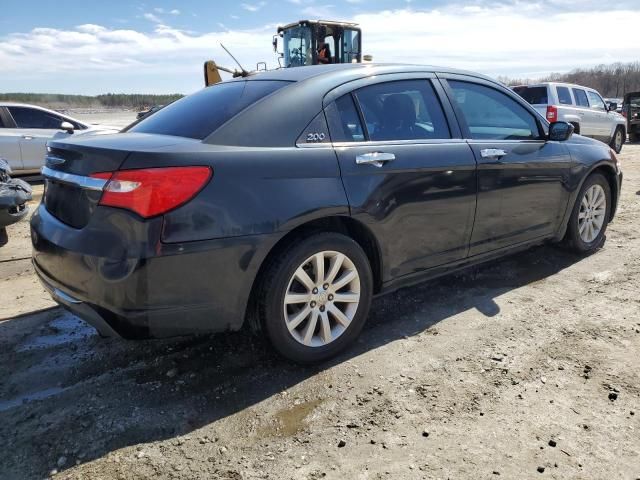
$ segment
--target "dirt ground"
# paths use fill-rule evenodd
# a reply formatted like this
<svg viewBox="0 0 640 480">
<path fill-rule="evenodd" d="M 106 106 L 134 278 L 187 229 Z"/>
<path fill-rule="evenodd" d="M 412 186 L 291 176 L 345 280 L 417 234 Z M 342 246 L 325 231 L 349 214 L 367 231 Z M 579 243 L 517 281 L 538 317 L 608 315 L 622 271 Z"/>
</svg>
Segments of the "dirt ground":
<svg viewBox="0 0 640 480">
<path fill-rule="evenodd" d="M 625 177 L 619 211 L 603 249 L 584 259 L 554 246 L 544 246 L 491 264 L 378 298 L 358 345 L 329 364 L 311 368 L 293 366 L 275 356 L 261 338 L 241 333 L 163 341 L 132 342 L 100 339 L 90 327 L 58 308 L 17 316 L 51 304 L 35 282 L 28 263 L 29 243 L 26 221 L 9 229 L 10 243 L 0 249 L 1 309 L 0 345 L 0 477 L 10 479 L 54 477 L 104 479 L 162 478 L 191 479 L 447 479 L 472 478 L 639 479 L 640 467 L 640 145 L 626 145 L 621 156 Z"/>
</svg>

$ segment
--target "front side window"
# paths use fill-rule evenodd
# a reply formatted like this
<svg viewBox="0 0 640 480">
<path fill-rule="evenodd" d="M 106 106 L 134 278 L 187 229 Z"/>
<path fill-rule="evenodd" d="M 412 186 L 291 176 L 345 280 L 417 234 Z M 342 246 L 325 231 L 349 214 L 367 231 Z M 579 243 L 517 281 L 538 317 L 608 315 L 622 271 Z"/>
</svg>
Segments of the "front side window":
<svg viewBox="0 0 640 480">
<path fill-rule="evenodd" d="M 557 86 L 556 89 L 558 97 L 559 103 L 565 105 L 572 105 L 572 101 L 571 94 L 568 87 Z"/>
<path fill-rule="evenodd" d="M 606 111 L 606 107 L 603 100 L 602 99 L 597 93 L 591 91 L 587 91 L 589 101 L 591 109 L 602 111 Z"/>
<path fill-rule="evenodd" d="M 581 89 L 573 88 L 573 91 L 576 102 L 576 105 L 579 106 L 589 108 L 589 102 L 585 91 Z"/>
<path fill-rule="evenodd" d="M 37 109 L 26 107 L 7 107 L 18 128 L 29 129 L 60 129 L 63 119 L 56 115 Z"/>
<path fill-rule="evenodd" d="M 268 81 L 252 80 L 250 81 L 238 81 L 224 82 L 210 86 L 170 104 L 153 114 L 145 117 L 139 123 L 134 123 L 127 131 L 134 132 L 178 136 L 201 140 L 207 137 L 223 124 L 252 104 L 290 83 L 285 81 Z"/>
<path fill-rule="evenodd" d="M 529 140 L 541 138 L 536 118 L 525 108 L 512 98 L 497 90 L 486 86 L 468 82 L 449 80 L 449 84 L 452 90 L 454 98 L 466 121 L 472 138 L 477 139 L 512 140 Z"/>
<path fill-rule="evenodd" d="M 362 112 L 369 141 L 377 141 L 436 139 L 447 139 L 451 137 L 447 122 L 438 98 L 430 82 L 426 80 L 409 80 L 382 83 L 369 86 L 359 89 L 354 93 Z"/>
</svg>

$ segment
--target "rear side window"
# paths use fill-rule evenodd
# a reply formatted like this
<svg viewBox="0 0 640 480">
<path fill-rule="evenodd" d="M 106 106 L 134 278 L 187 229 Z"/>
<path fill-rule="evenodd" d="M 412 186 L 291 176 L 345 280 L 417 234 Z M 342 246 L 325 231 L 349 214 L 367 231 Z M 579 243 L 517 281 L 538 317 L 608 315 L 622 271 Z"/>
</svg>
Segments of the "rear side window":
<svg viewBox="0 0 640 480">
<path fill-rule="evenodd" d="M 486 86 L 468 82 L 449 80 L 449 84 L 453 92 L 454 99 L 465 119 L 473 139 L 518 140 L 525 140 L 538 139 L 540 135 L 538 126 L 534 115 L 512 98 L 497 90 Z"/>
<path fill-rule="evenodd" d="M 363 130 L 360 118 L 351 94 L 347 94 L 336 100 L 335 105 L 337 111 L 335 116 L 338 122 L 332 122 L 332 138 L 334 142 L 360 142 L 365 140 L 365 136 Z"/>
<path fill-rule="evenodd" d="M 573 104 L 571 96 L 571 94 L 568 87 L 557 86 L 556 89 L 558 97 L 559 103 L 565 105 L 571 105 Z"/>
<path fill-rule="evenodd" d="M 18 128 L 33 129 L 60 129 L 63 119 L 60 117 L 38 109 L 25 107 L 7 107 Z"/>
<path fill-rule="evenodd" d="M 515 91 L 530 104 L 548 104 L 548 98 L 547 87 L 545 86 L 543 87 L 531 87 L 519 88 Z"/>
<path fill-rule="evenodd" d="M 444 113 L 431 83 L 427 80 L 408 80 L 382 83 L 365 87 L 356 91 L 355 95 L 363 115 L 369 140 L 377 141 L 436 139 L 447 139 L 451 137 Z"/>
<path fill-rule="evenodd" d="M 581 89 L 573 88 L 573 92 L 577 106 L 585 107 L 589 108 L 589 104 L 586 93 L 585 91 Z"/>
<path fill-rule="evenodd" d="M 179 100 L 167 106 L 137 123 L 133 124 L 127 131 L 134 132 L 178 136 L 203 140 L 223 124 L 252 104 L 290 83 L 283 81 L 267 81 L 251 80 L 243 81 L 224 82 L 206 88 Z"/>
</svg>

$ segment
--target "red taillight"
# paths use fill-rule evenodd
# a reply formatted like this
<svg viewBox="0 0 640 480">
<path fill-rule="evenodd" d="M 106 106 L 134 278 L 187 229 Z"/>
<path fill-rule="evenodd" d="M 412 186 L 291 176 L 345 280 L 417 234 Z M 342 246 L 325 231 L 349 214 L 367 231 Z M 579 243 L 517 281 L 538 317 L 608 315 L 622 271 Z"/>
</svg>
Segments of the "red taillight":
<svg viewBox="0 0 640 480">
<path fill-rule="evenodd" d="M 558 111 L 556 106 L 550 105 L 547 108 L 546 115 L 546 119 L 551 123 L 556 122 L 558 119 Z"/>
<path fill-rule="evenodd" d="M 92 174 L 92 177 L 108 180 L 99 203 L 101 205 L 128 209 L 146 218 L 163 214 L 189 201 L 206 185 L 212 175 L 212 171 L 209 167 L 201 166 L 189 166 L 187 167 L 174 167 L 125 170 L 113 172 L 103 172 Z"/>
</svg>

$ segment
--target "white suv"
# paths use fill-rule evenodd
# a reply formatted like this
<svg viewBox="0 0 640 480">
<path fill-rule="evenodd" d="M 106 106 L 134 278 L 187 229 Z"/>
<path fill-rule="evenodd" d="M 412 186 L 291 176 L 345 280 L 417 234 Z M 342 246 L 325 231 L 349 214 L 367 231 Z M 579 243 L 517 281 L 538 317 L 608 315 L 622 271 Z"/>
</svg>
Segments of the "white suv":
<svg viewBox="0 0 640 480">
<path fill-rule="evenodd" d="M 612 108 L 608 108 L 601 96 L 596 90 L 586 87 L 571 84 L 551 82 L 513 87 L 514 91 L 524 98 L 550 122 L 565 121 L 574 125 L 576 133 L 597 139 L 609 145 L 619 154 L 626 139 L 626 125 L 625 118 L 616 112 L 616 105 L 611 105 Z"/>
<path fill-rule="evenodd" d="M 63 138 L 73 134 L 117 133 L 118 129 L 112 127 L 89 125 L 57 112 L 33 105 L 0 102 L 0 157 L 6 160 L 15 174 L 34 173 L 38 172 L 45 162 L 46 150 L 47 140 Z"/>
</svg>

